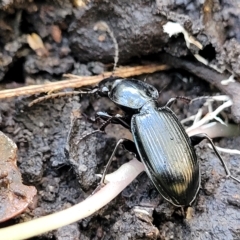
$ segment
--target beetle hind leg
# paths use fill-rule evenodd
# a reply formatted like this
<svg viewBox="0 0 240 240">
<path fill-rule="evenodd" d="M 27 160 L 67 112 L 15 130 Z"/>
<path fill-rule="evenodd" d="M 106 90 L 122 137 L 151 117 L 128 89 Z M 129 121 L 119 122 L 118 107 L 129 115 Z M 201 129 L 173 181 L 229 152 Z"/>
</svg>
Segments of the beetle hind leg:
<svg viewBox="0 0 240 240">
<path fill-rule="evenodd" d="M 231 178 L 239 183 L 240 183 L 240 180 L 237 178 L 233 176 L 232 175 L 225 162 L 220 155 L 213 142 L 211 138 L 206 134 L 202 133 L 203 134 L 199 134 L 191 136 L 190 138 L 192 142 L 193 147 L 194 146 L 198 144 L 203 140 L 205 139 L 208 140 L 217 156 L 221 162 L 225 170 L 227 178 Z"/>
</svg>

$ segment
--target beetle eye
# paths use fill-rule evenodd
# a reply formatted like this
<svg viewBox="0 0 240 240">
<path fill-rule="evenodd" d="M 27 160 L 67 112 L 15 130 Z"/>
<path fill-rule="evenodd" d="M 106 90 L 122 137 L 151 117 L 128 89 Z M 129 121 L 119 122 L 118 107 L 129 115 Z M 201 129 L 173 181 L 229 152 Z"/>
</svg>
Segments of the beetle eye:
<svg viewBox="0 0 240 240">
<path fill-rule="evenodd" d="M 102 93 L 108 93 L 109 91 L 109 90 L 105 85 L 101 90 Z"/>
</svg>

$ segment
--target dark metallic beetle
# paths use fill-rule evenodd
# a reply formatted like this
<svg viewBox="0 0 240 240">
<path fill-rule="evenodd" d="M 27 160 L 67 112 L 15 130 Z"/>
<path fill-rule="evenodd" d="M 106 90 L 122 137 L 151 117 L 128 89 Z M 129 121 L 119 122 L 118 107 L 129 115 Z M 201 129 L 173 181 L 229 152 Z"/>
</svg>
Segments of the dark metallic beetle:
<svg viewBox="0 0 240 240">
<path fill-rule="evenodd" d="M 170 107 L 174 103 L 176 98 L 170 99 L 164 107 L 159 108 L 156 101 L 159 96 L 157 89 L 151 85 L 141 81 L 133 79 L 107 78 L 100 82 L 97 90 L 100 96 L 104 96 L 108 98 L 125 111 L 126 116 L 111 116 L 106 113 L 98 112 L 97 115 L 106 121 L 105 127 L 110 123 L 120 124 L 129 129 L 133 135 L 134 143 L 126 139 L 120 139 L 117 144 L 110 158 L 103 175 L 102 181 L 103 183 L 106 172 L 119 145 L 123 144 L 126 149 L 135 153 L 145 166 L 147 174 L 161 195 L 168 201 L 177 206 L 186 206 L 191 205 L 195 198 L 200 186 L 200 172 L 199 163 L 195 152 L 193 146 L 206 138 L 211 144 L 215 152 L 221 161 L 228 176 L 239 182 L 236 178 L 232 177 L 226 165 L 216 149 L 211 139 L 205 134 L 200 134 L 190 137 L 188 136 L 183 127 Z"/>
<path fill-rule="evenodd" d="M 127 150 L 134 153 L 138 159 L 142 161 L 145 166 L 147 174 L 161 195 L 175 206 L 188 206 L 194 201 L 198 192 L 200 185 L 200 172 L 199 163 L 193 147 L 204 139 L 209 141 L 222 164 L 226 172 L 227 177 L 229 177 L 240 183 L 240 180 L 232 176 L 224 161 L 219 154 L 212 141 L 206 134 L 200 134 L 189 137 L 177 117 L 170 108 L 173 103 L 178 99 L 188 100 L 187 98 L 179 97 L 170 99 L 164 107 L 158 107 L 157 102 L 159 94 L 156 88 L 151 85 L 141 81 L 133 79 L 124 79 L 116 77 L 111 77 L 101 81 L 96 89 L 88 91 L 83 91 L 71 92 L 71 94 L 89 94 L 97 92 L 100 96 L 108 98 L 117 105 L 125 112 L 125 116 L 111 116 L 106 113 L 98 112 L 97 116 L 106 121 L 96 132 L 104 130 L 109 123 L 120 124 L 131 131 L 133 136 L 134 142 L 127 139 L 120 139 L 117 143 L 104 171 L 101 182 L 103 184 L 106 173 L 118 147 L 121 143 Z M 29 104 L 30 106 L 50 97 L 42 97 L 35 100 Z M 53 96 L 59 96 L 59 94 L 51 95 L 51 99 Z M 84 135 L 82 139 L 91 134 Z"/>
<path fill-rule="evenodd" d="M 104 171 L 101 182 L 103 184 L 106 173 L 119 145 L 123 144 L 126 149 L 134 153 L 144 164 L 148 175 L 159 192 L 166 200 L 177 206 L 188 206 L 194 201 L 200 186 L 200 172 L 199 163 L 195 152 L 193 146 L 205 139 L 209 141 L 225 169 L 227 176 L 232 178 L 240 183 L 240 180 L 232 176 L 224 161 L 219 154 L 212 141 L 206 134 L 200 134 L 189 137 L 177 117 L 170 108 L 177 98 L 171 98 L 164 107 L 158 107 L 157 102 L 159 94 L 156 88 L 151 85 L 141 81 L 133 79 L 124 79 L 116 77 L 111 77 L 101 81 L 96 89 L 89 91 L 84 91 L 70 92 L 70 94 L 89 94 L 98 92 L 100 96 L 107 97 L 125 112 L 125 116 L 111 116 L 106 113 L 100 112 L 97 113 L 98 117 L 106 121 L 99 130 L 103 130 L 109 123 L 120 124 L 130 130 L 133 136 L 134 142 L 127 139 L 120 139 L 116 145 L 112 154 Z M 95 30 L 101 29 L 108 32 L 113 41 L 115 47 L 114 68 L 116 68 L 118 57 L 118 45 L 113 33 L 105 22 L 100 22 L 96 23 Z M 66 94 L 67 93 L 59 94 L 60 93 L 39 98 L 29 104 L 30 106 L 43 100 Z M 89 135 L 87 133 L 82 139 Z"/>
</svg>

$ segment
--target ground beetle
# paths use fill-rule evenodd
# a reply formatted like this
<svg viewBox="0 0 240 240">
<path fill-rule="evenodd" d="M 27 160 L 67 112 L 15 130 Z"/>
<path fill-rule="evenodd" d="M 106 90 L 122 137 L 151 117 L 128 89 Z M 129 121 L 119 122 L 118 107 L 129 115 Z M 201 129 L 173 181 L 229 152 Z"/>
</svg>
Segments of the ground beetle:
<svg viewBox="0 0 240 240">
<path fill-rule="evenodd" d="M 199 134 L 189 137 L 184 128 L 170 107 L 177 99 L 188 100 L 188 98 L 182 97 L 171 98 L 164 107 L 158 107 L 157 102 L 159 95 L 158 90 L 148 83 L 134 79 L 125 79 L 117 77 L 111 77 L 102 80 L 97 87 L 89 91 L 84 91 L 70 92 L 70 94 L 90 94 L 97 93 L 102 97 L 107 97 L 125 112 L 124 116 L 117 115 L 112 116 L 104 112 L 99 112 L 95 115 L 106 122 L 97 130 L 82 137 L 80 140 L 93 133 L 104 130 L 109 123 L 120 124 L 132 132 L 134 142 L 127 139 L 119 139 L 103 173 L 100 185 L 104 184 L 104 178 L 119 145 L 121 144 L 129 151 L 135 154 L 138 159 L 145 165 L 146 171 L 149 177 L 161 195 L 168 201 L 174 205 L 179 207 L 191 205 L 195 199 L 200 186 L 200 169 L 197 157 L 193 147 L 204 139 L 208 140 L 216 154 L 220 160 L 226 172 L 227 177 L 229 177 L 240 183 L 240 180 L 232 176 L 225 163 L 218 152 L 211 139 L 205 134 Z M 42 96 L 28 105 L 32 105 L 47 98 Z M 56 94 L 50 98 L 60 95 Z"/>
<path fill-rule="evenodd" d="M 200 169 L 198 160 L 195 152 L 193 146 L 199 143 L 205 138 L 209 141 L 222 164 L 226 172 L 226 175 L 240 183 L 240 180 L 232 176 L 229 170 L 214 145 L 211 139 L 205 134 L 200 134 L 189 137 L 184 128 L 170 107 L 179 98 L 185 99 L 183 97 L 171 98 L 164 107 L 158 107 L 157 102 L 159 95 L 157 89 L 148 83 L 133 79 L 125 79 L 117 77 L 111 77 L 103 80 L 99 83 L 98 87 L 90 91 L 86 91 L 72 92 L 75 94 L 97 93 L 103 97 L 107 97 L 125 112 L 125 116 L 116 115 L 115 117 L 103 112 L 98 112 L 97 116 L 105 121 L 99 130 L 93 132 L 103 131 L 109 123 L 120 124 L 131 131 L 133 136 L 134 142 L 127 139 L 119 139 L 103 173 L 100 185 L 104 183 L 104 178 L 119 145 L 121 144 L 129 151 L 135 153 L 136 157 L 144 163 L 147 174 L 161 195 L 168 201 L 176 206 L 189 206 L 195 199 L 200 186 Z M 94 28 L 96 30 L 100 29 L 108 32 L 114 43 L 115 48 L 114 69 L 116 68 L 118 57 L 118 45 L 113 33 L 105 22 L 98 22 Z M 31 103 L 31 105 L 47 98 L 45 97 Z M 79 140 L 89 135 L 88 133 Z"/>
<path fill-rule="evenodd" d="M 239 182 L 240 181 L 231 175 L 227 167 L 214 145 L 211 139 L 205 134 L 200 134 L 189 137 L 177 117 L 170 108 L 177 98 L 171 98 L 164 107 L 158 107 L 157 102 L 159 95 L 157 89 L 148 83 L 133 79 L 124 79 L 116 77 L 111 77 L 101 81 L 98 86 L 93 92 L 98 92 L 100 96 L 107 97 L 125 112 L 125 116 L 115 115 L 117 116 L 111 116 L 103 112 L 98 112 L 97 116 L 106 121 L 102 130 L 110 123 L 119 124 L 130 130 L 133 136 L 134 142 L 127 139 L 120 139 L 117 143 L 103 174 L 101 182 L 102 184 L 108 168 L 119 145 L 121 144 L 128 150 L 136 154 L 137 158 L 142 161 L 145 166 L 147 174 L 161 195 L 175 206 L 189 206 L 193 202 L 200 187 L 200 169 L 198 160 L 193 147 L 205 138 L 209 141 L 218 157 L 221 161 L 225 169 L 227 176 Z"/>
</svg>

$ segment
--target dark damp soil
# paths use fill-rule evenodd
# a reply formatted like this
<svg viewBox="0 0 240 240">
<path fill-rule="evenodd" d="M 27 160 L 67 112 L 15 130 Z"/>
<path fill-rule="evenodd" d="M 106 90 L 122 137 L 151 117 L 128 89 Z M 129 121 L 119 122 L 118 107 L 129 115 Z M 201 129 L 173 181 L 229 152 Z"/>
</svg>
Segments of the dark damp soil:
<svg viewBox="0 0 240 240">
<path fill-rule="evenodd" d="M 109 3 L 108 1 L 64 1 L 58 0 L 51 3 L 47 1 L 5 1 L 0 4 L 0 72 L 1 88 L 11 88 L 31 83 L 41 83 L 47 80 L 60 79 L 63 73 L 68 72 L 81 75 L 89 75 L 100 74 L 103 70 L 103 63 L 113 64 L 114 46 L 107 35 L 100 35 L 92 29 L 98 20 L 105 20 L 113 30 L 119 45 L 120 64 L 140 64 L 151 61 L 159 52 L 164 51 L 174 56 L 186 58 L 191 61 L 195 49 L 193 45 L 188 49 L 181 35 L 170 39 L 163 31 L 162 27 L 168 20 L 179 22 L 204 45 L 204 51 L 200 53 L 212 64 L 216 64 L 223 71 L 239 76 L 240 33 L 238 1 L 209 1 L 194 3 L 190 1 L 158 1 L 154 2 L 146 1 L 139 3 L 135 1 Z M 49 214 L 71 206 L 87 198 L 97 186 L 99 179 L 96 174 L 102 173 L 105 165 L 111 154 L 117 140 L 123 137 L 131 138 L 131 134 L 125 129 L 117 125 L 108 126 L 105 134 L 97 133 L 77 142 L 84 135 L 98 128 L 99 124 L 91 121 L 97 111 L 105 111 L 111 114 L 122 113 L 119 109 L 107 99 L 101 98 L 92 95 L 83 97 L 67 97 L 45 101 L 28 108 L 27 104 L 38 96 L 23 97 L 0 100 L 0 130 L 9 136 L 18 146 L 18 164 L 25 184 L 36 186 L 38 193 L 34 203 L 26 212 L 4 224 L 5 226 Z M 162 199 L 145 173 L 141 175 L 115 199 L 102 209 L 92 216 L 63 228 L 47 233 L 32 239 L 55 239 L 59 240 L 70 239 L 117 239 L 121 240 L 134 239 L 186 239 L 197 240 L 222 239 L 235 240 L 240 239 L 239 213 L 240 209 L 239 198 L 240 185 L 225 177 L 225 171 L 215 154 L 207 146 L 205 141 L 195 147 L 201 167 L 201 188 L 192 206 L 193 216 L 188 219 L 183 218 L 181 210 Z M 186 71 L 179 69 L 137 77 L 152 84 L 160 91 L 159 106 L 163 106 L 171 97 L 182 96 L 193 98 L 200 96 L 210 96 L 218 94 L 219 90 Z M 41 58 L 27 44 L 26 35 L 35 32 L 42 38 L 49 55 Z M 179 101 L 172 108 L 180 120 L 195 113 L 202 103 L 187 105 Z M 239 177 L 239 156 L 221 153 L 233 174 Z M 133 157 L 124 150 L 120 148 L 112 165 L 111 172 Z M 217 139 L 215 144 L 222 147 L 239 149 L 240 137 Z M 76 113 L 81 115 L 71 126 L 71 117 Z M 75 8 L 79 2 L 86 3 L 85 7 Z M 139 214 L 138 208 L 149 212 L 149 214 Z M 57 42 L 56 32 L 61 35 L 61 43 Z M 226 113 L 231 122 L 232 118 L 230 111 Z"/>
<path fill-rule="evenodd" d="M 23 176 L 24 183 L 36 186 L 38 193 L 35 206 L 30 210 L 16 218 L 15 222 L 52 213 L 80 202 L 92 193 L 99 181 L 95 174 L 102 172 L 117 140 L 122 137 L 132 137 L 127 130 L 118 126 L 111 126 L 107 128 L 107 134 L 98 134 L 92 135 L 76 144 L 76 139 L 97 128 L 99 124 L 93 124 L 86 116 L 81 116 L 75 123 L 71 131 L 71 136 L 70 140 L 75 139 L 74 143 L 68 142 L 71 115 L 75 110 L 89 117 L 94 117 L 94 113 L 98 111 L 107 111 L 111 113 L 116 113 L 120 111 L 107 99 L 91 97 L 80 98 L 76 97 L 50 100 L 37 104 L 30 108 L 24 107 L 31 100 L 28 98 L 5 100 L 1 103 L 2 117 L 1 130 L 13 139 L 18 144 L 18 164 Z M 200 191 L 193 205 L 193 217 L 188 220 L 183 218 L 180 210 L 163 200 L 151 183 L 145 173 L 141 175 L 115 199 L 94 215 L 76 223 L 46 234 L 38 239 L 66 239 L 63 237 L 69 235 L 71 239 L 239 239 L 239 213 L 238 194 L 240 186 L 231 180 L 226 180 L 224 170 L 214 153 L 203 142 L 195 148 L 201 164 L 202 182 Z M 207 84 L 184 72 L 164 72 L 140 77 L 155 86 L 162 91 L 159 101 L 160 106 L 164 105 L 170 97 L 181 96 L 195 97 L 203 95 L 215 95 L 217 91 Z M 197 108 L 180 103 L 174 104 L 173 109 L 181 119 L 194 113 Z M 240 157 L 222 154 L 233 174 L 239 174 L 238 163 Z M 131 155 L 120 149 L 117 153 L 111 170 L 118 168 L 122 163 L 131 159 Z M 229 148 L 238 148 L 240 137 L 232 139 L 222 139 L 215 144 Z M 141 208 L 151 212 L 151 216 L 139 214 L 136 208 Z M 66 145 L 69 150 L 66 155 Z"/>
</svg>

